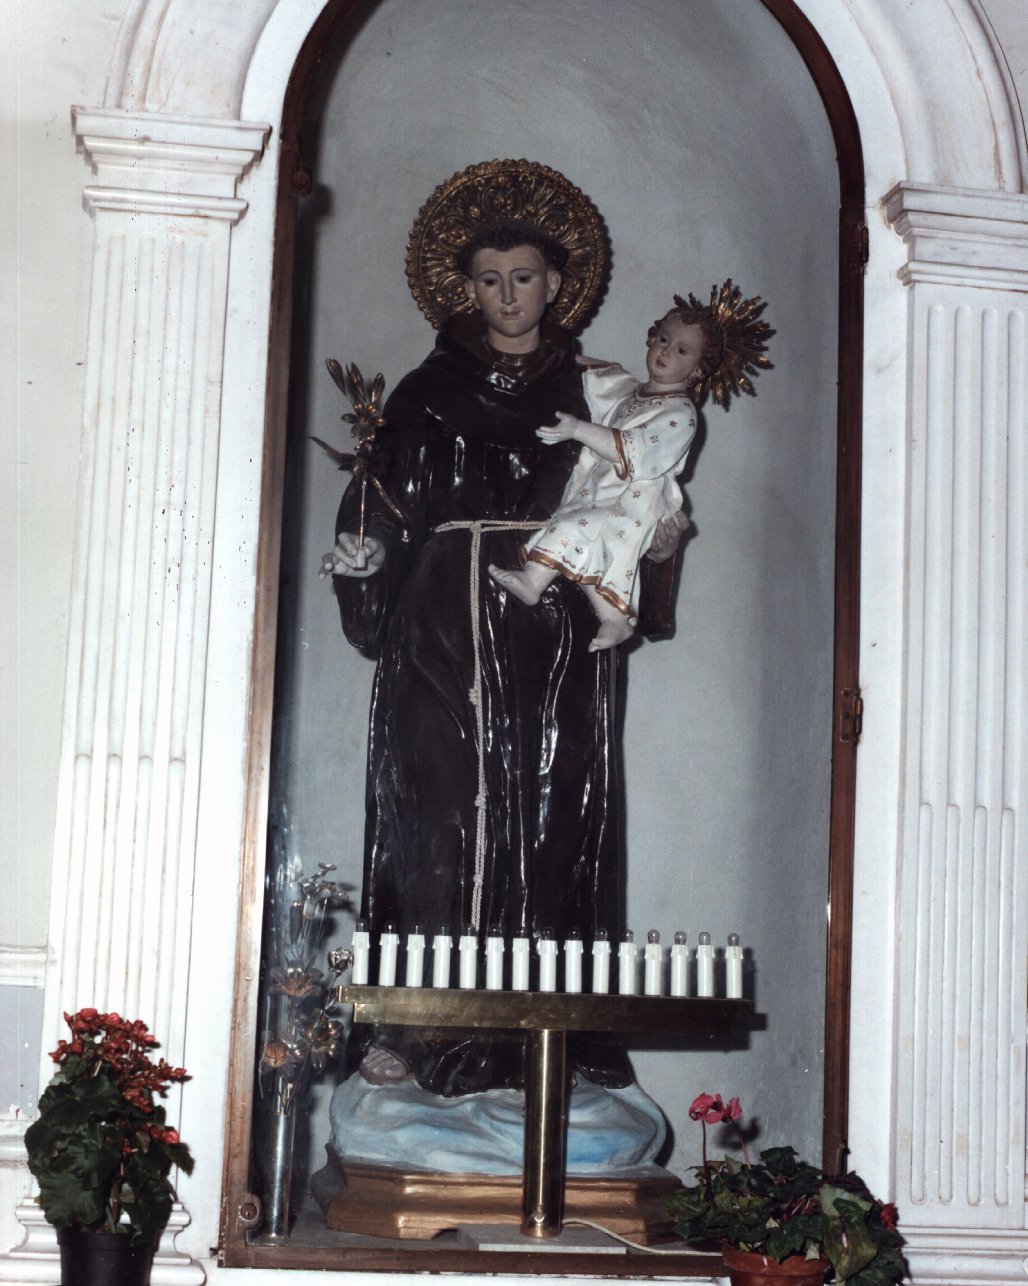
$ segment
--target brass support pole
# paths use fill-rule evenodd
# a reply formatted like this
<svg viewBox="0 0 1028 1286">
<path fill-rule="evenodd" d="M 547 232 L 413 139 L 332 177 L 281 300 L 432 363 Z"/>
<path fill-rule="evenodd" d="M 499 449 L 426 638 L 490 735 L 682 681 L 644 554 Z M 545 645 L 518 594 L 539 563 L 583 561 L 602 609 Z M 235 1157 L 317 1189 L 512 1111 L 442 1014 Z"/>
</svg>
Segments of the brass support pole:
<svg viewBox="0 0 1028 1286">
<path fill-rule="evenodd" d="M 566 1097 L 566 1034 L 565 1030 L 543 1029 L 528 1032 L 528 1064 L 526 1080 L 526 1106 L 523 1175 L 523 1215 L 521 1229 L 523 1235 L 542 1238 L 560 1235 L 563 1210 L 565 1147 L 567 1120 Z"/>
</svg>

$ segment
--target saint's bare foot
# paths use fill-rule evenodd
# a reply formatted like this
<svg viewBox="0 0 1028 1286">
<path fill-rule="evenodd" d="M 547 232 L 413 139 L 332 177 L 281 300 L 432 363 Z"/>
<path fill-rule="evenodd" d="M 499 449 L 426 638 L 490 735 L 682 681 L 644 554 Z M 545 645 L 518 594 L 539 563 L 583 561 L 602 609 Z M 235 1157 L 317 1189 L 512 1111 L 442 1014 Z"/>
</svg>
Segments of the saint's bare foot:
<svg viewBox="0 0 1028 1286">
<path fill-rule="evenodd" d="M 411 1078 L 412 1072 L 404 1061 L 387 1049 L 373 1045 L 365 1055 L 359 1067 L 360 1074 L 369 1084 L 381 1086 L 398 1083 Z"/>
</svg>

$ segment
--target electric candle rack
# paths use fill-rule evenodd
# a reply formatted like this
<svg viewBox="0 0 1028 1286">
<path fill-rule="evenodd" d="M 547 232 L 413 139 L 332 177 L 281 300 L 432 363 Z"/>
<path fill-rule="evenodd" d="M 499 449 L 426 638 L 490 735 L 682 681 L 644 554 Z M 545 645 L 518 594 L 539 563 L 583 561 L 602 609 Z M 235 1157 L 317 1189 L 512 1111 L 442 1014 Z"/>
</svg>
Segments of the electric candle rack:
<svg viewBox="0 0 1028 1286">
<path fill-rule="evenodd" d="M 609 992 L 610 944 L 599 938 L 593 945 L 592 992 L 581 991 L 581 939 L 571 934 L 565 944 L 565 991 L 556 990 L 556 941 L 545 935 L 537 940 L 539 990 L 528 990 L 527 938 L 511 942 L 511 990 L 502 989 L 504 973 L 498 935 L 488 934 L 485 943 L 486 989 L 478 989 L 479 938 L 470 929 L 460 937 L 459 987 L 450 988 L 450 938 L 444 933 L 435 936 L 433 986 L 423 987 L 424 937 L 418 926 L 408 935 L 406 985 L 395 985 L 399 937 L 389 925 L 379 938 L 378 985 L 370 985 L 370 936 L 359 922 L 353 945 L 353 982 L 334 989 L 334 1004 L 353 1004 L 355 1024 L 524 1032 L 527 1038 L 525 1128 L 522 1179 L 522 1234 L 536 1238 L 558 1237 L 562 1225 L 567 1117 L 567 1034 L 589 1032 L 718 1038 L 748 1026 L 754 1015 L 753 1001 L 742 997 L 742 948 L 737 934 L 730 935 L 725 955 L 726 997 L 714 996 L 715 950 L 708 933 L 700 933 L 695 959 L 697 996 L 687 996 L 688 962 L 685 933 L 677 933 L 667 962 L 656 931 L 649 932 L 642 962 L 644 990 L 638 993 L 639 952 L 628 933 L 618 947 L 618 994 Z M 674 995 L 661 992 L 666 962 Z"/>
</svg>

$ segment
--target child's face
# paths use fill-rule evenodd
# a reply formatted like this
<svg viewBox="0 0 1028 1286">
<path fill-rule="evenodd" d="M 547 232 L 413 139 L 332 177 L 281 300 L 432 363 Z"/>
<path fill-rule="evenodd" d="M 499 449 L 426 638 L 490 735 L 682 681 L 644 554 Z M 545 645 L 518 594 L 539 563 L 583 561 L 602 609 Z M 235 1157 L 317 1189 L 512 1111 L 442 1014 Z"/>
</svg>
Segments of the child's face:
<svg viewBox="0 0 1028 1286">
<path fill-rule="evenodd" d="M 701 327 L 695 323 L 685 324 L 679 316 L 669 315 L 660 322 L 652 339 L 648 340 L 646 363 L 650 379 L 662 384 L 686 384 L 702 358 L 704 341 Z"/>
</svg>

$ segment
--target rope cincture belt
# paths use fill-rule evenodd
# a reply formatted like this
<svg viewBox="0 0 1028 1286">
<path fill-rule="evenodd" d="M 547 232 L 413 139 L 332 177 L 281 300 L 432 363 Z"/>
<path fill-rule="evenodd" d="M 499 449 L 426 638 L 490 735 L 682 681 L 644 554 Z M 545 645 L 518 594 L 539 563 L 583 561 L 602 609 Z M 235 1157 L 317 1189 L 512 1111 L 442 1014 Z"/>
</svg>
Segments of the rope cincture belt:
<svg viewBox="0 0 1028 1286">
<path fill-rule="evenodd" d="M 478 771 L 475 804 L 476 816 L 475 864 L 472 892 L 471 923 L 476 931 L 480 930 L 481 907 L 484 877 L 486 829 L 486 784 L 484 754 L 484 717 L 482 695 L 481 616 L 479 593 L 482 533 L 539 530 L 546 524 L 538 521 L 515 521 L 500 519 L 450 520 L 435 527 L 433 532 L 468 531 L 471 537 L 469 592 L 473 653 L 473 683 L 468 695 L 475 713 Z"/>
</svg>

